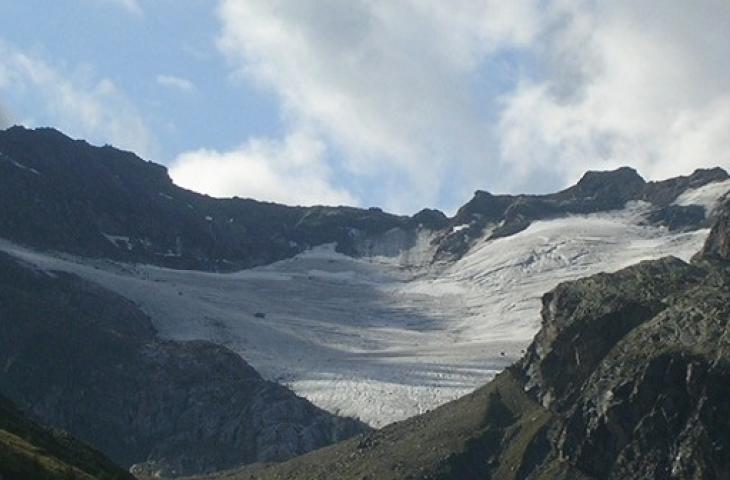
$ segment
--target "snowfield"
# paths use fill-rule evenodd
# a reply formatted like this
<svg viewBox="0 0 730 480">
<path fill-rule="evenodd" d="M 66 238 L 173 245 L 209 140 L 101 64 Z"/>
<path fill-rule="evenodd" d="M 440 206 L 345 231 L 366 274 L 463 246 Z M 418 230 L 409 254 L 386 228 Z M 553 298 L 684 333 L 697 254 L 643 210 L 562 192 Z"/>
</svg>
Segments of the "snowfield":
<svg viewBox="0 0 730 480">
<path fill-rule="evenodd" d="M 638 261 L 672 255 L 688 260 L 702 245 L 708 230 L 680 233 L 641 224 L 651 205 L 633 201 L 623 210 L 599 214 L 573 216 L 537 222 L 517 235 L 490 241 L 478 238 L 468 254 L 453 264 L 414 267 L 405 253 L 369 258 L 351 258 L 334 252 L 333 245 L 321 246 L 290 259 L 262 267 L 229 274 L 203 273 L 38 253 L 6 242 L 0 244 L 0 248 L 44 269 L 68 271 L 98 283 L 135 301 L 152 319 L 161 337 L 178 340 L 206 339 L 231 348 L 269 379 L 283 383 L 322 408 L 344 415 L 355 416 L 376 427 L 417 414 L 472 391 L 522 355 L 540 325 L 540 296 L 561 282 L 604 271 L 614 271 Z M 682 202 L 695 202 L 710 207 L 730 186 L 715 187 L 683 197 Z M 424 242 L 418 243 L 418 257 L 425 255 Z"/>
<path fill-rule="evenodd" d="M 726 181 L 714 182 L 699 188 L 688 190 L 679 196 L 674 202 L 675 205 L 685 206 L 692 205 L 699 205 L 704 207 L 707 215 L 716 205 L 719 199 L 723 197 L 730 189 L 730 180 L 724 180 Z"/>
</svg>

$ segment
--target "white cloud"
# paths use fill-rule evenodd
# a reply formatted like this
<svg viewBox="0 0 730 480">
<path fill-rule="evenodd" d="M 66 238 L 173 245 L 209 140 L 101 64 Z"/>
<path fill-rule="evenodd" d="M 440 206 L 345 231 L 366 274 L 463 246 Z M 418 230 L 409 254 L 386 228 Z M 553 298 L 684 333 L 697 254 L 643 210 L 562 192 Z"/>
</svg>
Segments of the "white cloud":
<svg viewBox="0 0 730 480">
<path fill-rule="evenodd" d="M 7 110 L 1 105 L 0 106 L 0 129 L 4 129 L 7 128 L 12 125 L 12 122 L 11 117 Z"/>
<path fill-rule="evenodd" d="M 11 47 L 0 42 L 0 91 L 19 99 L 30 110 L 34 107 L 38 110 L 16 113 L 20 116 L 32 115 L 50 126 L 58 128 L 70 135 L 101 143 L 110 143 L 119 147 L 132 150 L 143 156 L 151 156 L 155 150 L 154 143 L 142 117 L 113 82 L 106 78 L 98 78 L 86 69 L 82 68 L 72 72 L 56 67 L 39 57 Z"/>
<path fill-rule="evenodd" d="M 403 211 L 465 199 L 474 187 L 504 190 L 543 190 L 566 185 L 586 170 L 632 164 L 645 175 L 655 178 L 686 173 L 700 166 L 730 166 L 729 108 L 730 80 L 730 4 L 725 0 L 672 1 L 648 0 L 600 2 L 577 0 L 456 0 L 380 0 L 344 2 L 336 0 L 221 0 L 218 13 L 222 26 L 218 44 L 239 77 L 251 79 L 280 96 L 283 112 L 292 129 L 307 128 L 341 153 L 346 171 L 380 187 L 376 193 L 385 206 Z"/>
<path fill-rule="evenodd" d="M 445 176 L 472 185 L 478 183 L 475 173 L 484 161 L 488 147 L 488 126 L 475 99 L 471 76 L 485 56 L 505 45 L 526 45 L 537 32 L 537 1 L 517 0 L 509 2 L 460 0 L 446 3 L 439 0 L 364 1 L 314 0 L 289 1 L 253 0 L 223 0 L 218 11 L 223 26 L 218 44 L 241 76 L 254 79 L 280 96 L 286 117 L 295 125 L 305 125 L 344 152 L 348 172 L 394 187 L 377 193 L 388 207 L 408 211 L 436 201 L 443 193 Z M 463 169 L 452 169 L 455 159 L 463 160 Z"/>
<path fill-rule="evenodd" d="M 168 88 L 174 89 L 180 91 L 184 93 L 193 93 L 196 89 L 195 84 L 191 81 L 187 79 L 176 76 L 160 74 L 156 76 L 156 82 L 161 86 Z"/>
<path fill-rule="evenodd" d="M 345 190 L 335 187 L 329 181 L 331 173 L 324 160 L 325 148 L 323 143 L 303 133 L 293 133 L 281 142 L 263 139 L 253 139 L 238 149 L 227 152 L 203 149 L 181 154 L 171 165 L 170 174 L 177 185 L 218 197 L 239 196 L 294 205 L 347 205 L 356 203 L 356 199 Z"/>
<path fill-rule="evenodd" d="M 550 170 L 571 181 L 588 168 L 609 168 L 626 164 L 632 165 L 651 178 L 662 178 L 687 173 L 695 168 L 719 165 L 730 167 L 730 66 L 725 59 L 730 58 L 730 39 L 727 28 L 730 23 L 730 4 L 724 1 L 704 0 L 690 3 L 653 0 L 619 1 L 598 4 L 571 1 L 558 18 L 563 27 L 544 37 L 543 61 L 554 64 L 546 77 L 524 82 L 506 99 L 499 129 L 503 164 L 511 169 L 513 185 L 522 186 L 536 173 Z"/>
</svg>

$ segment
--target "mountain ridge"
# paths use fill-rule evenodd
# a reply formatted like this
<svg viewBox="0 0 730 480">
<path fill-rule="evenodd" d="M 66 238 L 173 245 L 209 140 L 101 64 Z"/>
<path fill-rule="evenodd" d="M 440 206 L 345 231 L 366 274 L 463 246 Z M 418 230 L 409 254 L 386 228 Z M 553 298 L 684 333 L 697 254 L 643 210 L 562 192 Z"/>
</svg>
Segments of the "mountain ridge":
<svg viewBox="0 0 730 480">
<path fill-rule="evenodd" d="M 0 202 L 10 207 L 0 213 L 0 237 L 39 248 L 160 265 L 174 268 L 231 271 L 289 258 L 312 247 L 335 242 L 337 251 L 356 256 L 368 256 L 382 238 L 397 229 L 406 247 L 414 245 L 420 232 L 431 237 L 434 253 L 431 262 L 458 260 L 488 228 L 492 231 L 490 238 L 500 238 L 523 230 L 535 220 L 568 214 L 596 212 L 620 208 L 629 200 L 651 201 L 658 208 L 651 221 L 675 228 L 694 228 L 704 220 L 702 212 L 690 206 L 671 205 L 682 191 L 730 178 L 724 170 L 717 168 L 695 171 L 692 175 L 656 182 L 646 182 L 629 166 L 606 172 L 587 172 L 576 185 L 556 193 L 544 195 L 493 195 L 480 190 L 450 219 L 437 210 L 425 209 L 410 217 L 388 214 L 378 208 L 330 207 L 293 207 L 241 198 L 216 199 L 175 186 L 164 167 L 108 146 L 94 147 L 81 140 L 73 140 L 50 128 L 28 130 L 22 127 L 12 127 L 0 133 Z"/>
</svg>

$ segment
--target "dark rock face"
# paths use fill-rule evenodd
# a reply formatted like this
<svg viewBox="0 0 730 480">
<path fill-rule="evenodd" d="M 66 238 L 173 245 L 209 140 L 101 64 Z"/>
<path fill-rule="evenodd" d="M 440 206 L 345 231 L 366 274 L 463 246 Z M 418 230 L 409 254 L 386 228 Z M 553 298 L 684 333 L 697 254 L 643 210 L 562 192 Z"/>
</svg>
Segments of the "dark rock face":
<svg viewBox="0 0 730 480">
<path fill-rule="evenodd" d="M 730 380 L 730 345 L 728 341 L 730 310 L 730 277 L 720 270 L 705 270 L 671 258 L 638 265 L 613 275 L 599 276 L 560 286 L 544 298 L 543 327 L 522 363 L 529 391 L 562 418 L 553 446 L 553 457 L 565 459 L 591 479 L 680 478 L 725 478 L 730 471 L 730 420 L 726 397 Z"/>
<path fill-rule="evenodd" d="M 225 478 L 288 479 L 349 479 L 378 478 L 552 480 L 642 480 L 646 479 L 719 480 L 730 478 L 730 260 L 728 245 L 730 205 L 718 214 L 705 247 L 689 264 L 672 257 L 638 264 L 620 271 L 561 284 L 543 297 L 542 327 L 524 357 L 486 386 L 469 395 L 426 414 L 387 427 L 358 441 L 354 440 L 271 467 Z"/>
<path fill-rule="evenodd" d="M 698 281 L 703 276 L 703 272 L 675 258 L 670 257 L 656 261 L 643 263 L 634 268 L 611 274 L 601 274 L 572 283 L 562 284 L 543 296 L 543 326 L 536 336 L 521 364 L 529 380 L 528 387 L 536 387 L 534 394 L 545 407 L 563 408 L 556 401 L 569 405 L 573 403 L 583 384 L 612 347 L 630 331 L 665 308 L 664 300 L 669 294 Z"/>
<path fill-rule="evenodd" d="M 467 224 L 476 219 L 498 222 L 502 219 L 506 210 L 513 202 L 515 197 L 508 195 L 494 195 L 485 191 L 479 190 L 475 192 L 474 197 L 457 211 L 452 223 L 457 224 Z"/>
<path fill-rule="evenodd" d="M 552 195 L 554 200 L 565 202 L 569 201 L 578 202 L 574 209 L 589 212 L 597 209 L 622 208 L 625 202 L 636 198 L 640 195 L 646 186 L 646 181 L 631 167 L 622 167 L 613 171 L 589 171 L 582 177 L 576 185 L 556 194 Z"/>
<path fill-rule="evenodd" d="M 696 260 L 711 260 L 730 261 L 730 203 L 728 203 L 723 210 L 717 217 L 703 248 L 696 258 Z"/>
<path fill-rule="evenodd" d="M 423 209 L 414 215 L 412 218 L 413 223 L 417 225 L 421 225 L 431 230 L 440 230 L 446 228 L 449 222 L 448 217 L 441 211 L 433 209 Z"/>
<path fill-rule="evenodd" d="M 0 260 L 0 390 L 42 421 L 66 430 L 103 451 L 122 466 L 148 462 L 147 470 L 181 474 L 207 472 L 251 462 L 282 460 L 349 437 L 368 429 L 358 421 L 336 417 L 319 409 L 287 389 L 264 379 L 231 350 L 205 342 L 170 342 L 158 340 L 150 321 L 132 302 L 69 274 L 37 271 L 3 254 Z"/>
<path fill-rule="evenodd" d="M 678 230 L 688 230 L 699 225 L 705 225 L 706 213 L 704 207 L 697 205 L 682 206 L 676 205 L 669 205 L 666 207 L 652 212 L 648 217 L 649 223 L 664 226 L 673 231 Z"/>
</svg>

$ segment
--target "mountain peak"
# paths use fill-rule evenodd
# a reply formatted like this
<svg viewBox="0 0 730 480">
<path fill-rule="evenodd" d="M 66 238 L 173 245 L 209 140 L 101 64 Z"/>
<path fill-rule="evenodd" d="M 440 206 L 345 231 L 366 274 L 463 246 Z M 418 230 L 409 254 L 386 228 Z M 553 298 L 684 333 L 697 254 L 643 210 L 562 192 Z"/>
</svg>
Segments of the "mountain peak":
<svg viewBox="0 0 730 480">
<path fill-rule="evenodd" d="M 447 216 L 442 211 L 435 209 L 424 208 L 412 217 L 413 222 L 414 222 L 435 230 L 445 228 L 449 221 Z"/>
<path fill-rule="evenodd" d="M 644 181 L 643 177 L 634 168 L 627 166 L 622 166 L 612 170 L 588 170 L 582 177 L 578 184 L 595 179 L 607 180 L 612 179 L 632 178 Z"/>
<path fill-rule="evenodd" d="M 727 172 L 727 171 L 720 167 L 713 167 L 715 168 L 701 169 L 696 169 L 689 177 L 690 184 L 692 187 L 701 186 L 708 183 L 726 180 L 730 177 Z"/>
<path fill-rule="evenodd" d="M 646 182 L 636 170 L 630 167 L 625 166 L 614 170 L 604 171 L 587 171 L 574 187 L 583 192 L 594 194 L 601 192 L 606 193 L 615 193 L 614 188 L 618 187 L 620 192 L 626 192 L 636 190 L 644 186 Z"/>
</svg>

